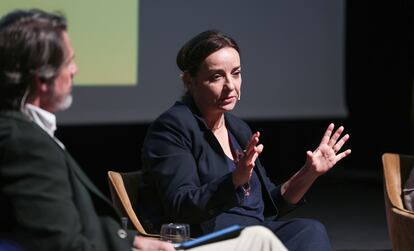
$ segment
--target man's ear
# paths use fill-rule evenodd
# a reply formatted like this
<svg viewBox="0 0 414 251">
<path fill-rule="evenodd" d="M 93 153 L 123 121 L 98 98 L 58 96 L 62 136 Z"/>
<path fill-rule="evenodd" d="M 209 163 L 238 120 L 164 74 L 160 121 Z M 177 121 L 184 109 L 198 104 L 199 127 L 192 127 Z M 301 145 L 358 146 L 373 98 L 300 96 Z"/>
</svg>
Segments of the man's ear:
<svg viewBox="0 0 414 251">
<path fill-rule="evenodd" d="M 27 96 L 27 100 L 26 103 L 28 103 L 36 105 L 40 107 L 40 101 L 43 97 L 47 96 L 47 92 L 48 92 L 50 87 L 49 86 L 46 81 L 43 80 L 43 79 L 36 75 L 34 75 L 32 81 L 32 82 L 28 88 L 27 92 L 28 92 Z"/>
<path fill-rule="evenodd" d="M 40 94 L 41 93 L 46 93 L 48 91 L 49 87 L 48 83 L 44 80 L 45 79 L 40 77 L 36 75 L 34 77 L 34 90 L 35 92 Z"/>
</svg>

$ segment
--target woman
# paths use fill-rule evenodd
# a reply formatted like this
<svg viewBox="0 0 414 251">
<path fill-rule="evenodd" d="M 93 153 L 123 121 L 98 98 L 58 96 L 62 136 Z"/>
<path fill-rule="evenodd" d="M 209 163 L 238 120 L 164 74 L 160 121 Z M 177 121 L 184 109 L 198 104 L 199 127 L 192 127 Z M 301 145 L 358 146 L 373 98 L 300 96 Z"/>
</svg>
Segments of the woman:
<svg viewBox="0 0 414 251">
<path fill-rule="evenodd" d="M 162 207 L 160 213 L 164 221 L 181 222 L 189 222 L 194 235 L 206 233 L 234 224 L 248 225 L 264 225 L 273 231 L 289 250 L 331 250 L 330 244 L 324 226 L 319 222 L 308 219 L 295 219 L 281 222 L 278 218 L 303 203 L 303 197 L 317 177 L 328 171 L 340 160 L 350 154 L 350 150 L 339 152 L 350 135 L 340 137 L 344 129 L 340 127 L 333 133 L 334 125 L 330 123 L 317 150 L 307 152 L 307 158 L 303 167 L 287 181 L 280 185 L 274 185 L 269 179 L 258 158 L 263 149 L 263 145 L 259 144 L 260 132 L 252 133 L 247 124 L 229 113 L 240 99 L 241 77 L 241 69 L 239 47 L 233 39 L 217 31 L 205 31 L 194 37 L 181 48 L 177 56 L 177 64 L 182 72 L 182 79 L 187 91 L 182 102 L 178 102 L 154 121 L 148 130 L 142 153 L 144 168 L 157 190 Z"/>
</svg>

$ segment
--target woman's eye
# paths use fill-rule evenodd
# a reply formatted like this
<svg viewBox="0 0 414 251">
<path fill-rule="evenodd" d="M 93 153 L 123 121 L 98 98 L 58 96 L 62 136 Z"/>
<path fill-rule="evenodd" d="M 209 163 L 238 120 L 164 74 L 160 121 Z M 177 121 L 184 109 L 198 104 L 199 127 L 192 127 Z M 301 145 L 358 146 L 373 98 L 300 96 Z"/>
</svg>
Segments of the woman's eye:
<svg viewBox="0 0 414 251">
<path fill-rule="evenodd" d="M 221 79 L 221 76 L 222 75 L 216 74 L 211 77 L 211 81 L 219 81 L 217 80 Z"/>
</svg>

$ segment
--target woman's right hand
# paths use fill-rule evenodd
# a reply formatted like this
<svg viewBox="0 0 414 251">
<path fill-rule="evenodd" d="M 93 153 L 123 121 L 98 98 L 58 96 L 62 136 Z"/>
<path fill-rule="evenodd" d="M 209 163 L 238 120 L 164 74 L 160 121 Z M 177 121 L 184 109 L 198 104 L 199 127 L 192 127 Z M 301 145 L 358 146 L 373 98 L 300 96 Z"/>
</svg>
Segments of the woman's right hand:
<svg viewBox="0 0 414 251">
<path fill-rule="evenodd" d="M 252 136 L 243 153 L 236 166 L 236 169 L 233 171 L 232 178 L 235 189 L 249 182 L 252 174 L 253 169 L 255 165 L 255 161 L 263 150 L 264 146 L 261 144 L 258 145 L 259 142 L 260 132 L 255 132 Z"/>
</svg>

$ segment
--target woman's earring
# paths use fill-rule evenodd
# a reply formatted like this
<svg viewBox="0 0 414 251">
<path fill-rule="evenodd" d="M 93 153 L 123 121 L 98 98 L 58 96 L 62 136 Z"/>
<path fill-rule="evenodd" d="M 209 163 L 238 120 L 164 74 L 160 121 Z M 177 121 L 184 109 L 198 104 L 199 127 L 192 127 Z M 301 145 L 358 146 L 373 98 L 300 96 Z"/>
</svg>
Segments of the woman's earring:
<svg viewBox="0 0 414 251">
<path fill-rule="evenodd" d="M 237 100 L 239 100 L 240 102 L 241 98 L 241 91 L 239 91 Z"/>
</svg>

